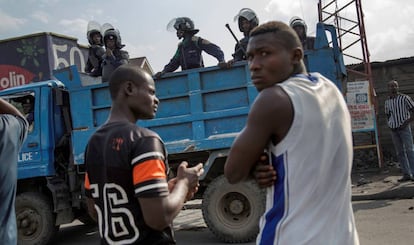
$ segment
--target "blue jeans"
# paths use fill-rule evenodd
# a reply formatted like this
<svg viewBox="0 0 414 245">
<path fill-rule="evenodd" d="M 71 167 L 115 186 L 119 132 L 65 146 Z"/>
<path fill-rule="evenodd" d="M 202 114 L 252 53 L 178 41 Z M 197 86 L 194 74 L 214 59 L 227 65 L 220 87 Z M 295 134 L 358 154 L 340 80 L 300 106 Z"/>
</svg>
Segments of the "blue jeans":
<svg viewBox="0 0 414 245">
<path fill-rule="evenodd" d="M 410 125 L 406 126 L 406 127 L 391 131 L 392 139 L 397 155 L 398 160 L 400 164 L 403 175 L 414 176 L 414 159 L 413 138 L 412 133 Z"/>
</svg>

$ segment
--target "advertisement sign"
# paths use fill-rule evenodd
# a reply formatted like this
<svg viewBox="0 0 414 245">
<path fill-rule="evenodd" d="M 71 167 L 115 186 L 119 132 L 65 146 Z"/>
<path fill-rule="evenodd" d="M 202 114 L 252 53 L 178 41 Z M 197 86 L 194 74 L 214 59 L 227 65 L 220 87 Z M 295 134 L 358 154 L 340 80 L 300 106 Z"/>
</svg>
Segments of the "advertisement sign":
<svg viewBox="0 0 414 245">
<path fill-rule="evenodd" d="M 76 39 L 56 34 L 46 32 L 4 40 L 0 40 L 0 71 L 0 91 L 7 88 L 44 80 L 52 79 L 52 70 L 65 67 L 72 65 L 77 65 L 78 69 L 83 70 L 86 64 L 88 52 L 87 48 L 78 45 Z"/>
<path fill-rule="evenodd" d="M 369 81 L 359 81 L 355 82 L 347 82 L 347 93 L 346 97 L 349 110 L 351 115 L 352 125 L 352 131 L 369 131 L 375 129 L 374 120 L 374 111 L 373 107 L 371 103 Z"/>
</svg>

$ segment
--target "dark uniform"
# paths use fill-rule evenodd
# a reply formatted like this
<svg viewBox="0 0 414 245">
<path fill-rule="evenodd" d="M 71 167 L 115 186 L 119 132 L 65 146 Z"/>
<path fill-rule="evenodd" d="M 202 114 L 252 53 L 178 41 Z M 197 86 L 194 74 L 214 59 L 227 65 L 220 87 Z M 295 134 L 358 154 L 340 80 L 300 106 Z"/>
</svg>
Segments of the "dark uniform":
<svg viewBox="0 0 414 245">
<path fill-rule="evenodd" d="M 88 54 L 88 58 L 85 69 L 85 72 L 89 73 L 92 76 L 101 76 L 102 74 L 102 66 L 103 56 L 105 52 L 104 48 L 100 45 L 92 45 L 89 47 Z"/>
<path fill-rule="evenodd" d="M 299 38 L 301 42 L 302 46 L 304 50 L 309 50 L 314 49 L 315 37 L 307 36 L 307 26 L 304 20 L 296 16 L 295 16 L 291 18 L 290 23 L 290 27 L 294 28 L 296 32 L 295 26 L 296 27 L 301 27 L 303 32 L 302 33 L 298 33 Z"/>
<path fill-rule="evenodd" d="M 168 227 L 162 232 L 154 230 L 145 224 L 138 197 L 160 197 L 169 195 L 167 179 L 168 166 L 164 144 L 157 134 L 148 129 L 140 127 L 133 123 L 119 122 L 102 125 L 90 139 L 85 154 L 86 169 L 85 182 L 86 195 L 94 200 L 98 216 L 101 244 L 175 244 L 172 227 Z"/>
<path fill-rule="evenodd" d="M 113 55 L 115 56 L 107 56 L 106 54 L 102 57 L 104 57 L 102 64 L 103 69 L 102 72 L 102 81 L 104 82 L 108 82 L 110 77 L 110 76 L 115 69 L 120 66 L 120 65 L 129 63 L 129 56 L 128 52 L 117 48 L 113 50 Z"/>
<path fill-rule="evenodd" d="M 179 39 L 183 38 L 183 41 L 179 43 L 176 53 L 170 61 L 164 68 L 161 72 L 157 72 L 154 77 L 158 78 L 166 73 L 175 71 L 179 66 L 183 70 L 204 67 L 202 55 L 202 50 L 209 54 L 213 56 L 217 59 L 219 63 L 224 63 L 224 54 L 220 47 L 202 38 L 194 35 L 200 30 L 194 28 L 194 23 L 190 18 L 186 17 L 179 17 L 172 19 L 168 25 L 167 24 L 167 29 L 173 30 L 177 30 L 177 36 Z"/>
<path fill-rule="evenodd" d="M 106 42 L 109 39 L 114 39 L 115 41 L 115 45 L 116 47 L 112 51 L 113 56 L 109 56 L 105 53 L 103 56 L 102 67 L 102 82 L 108 82 L 113 71 L 118 67 L 123 64 L 128 64 L 129 62 L 129 55 L 127 51 L 123 50 L 121 50 L 124 46 L 126 46 L 121 43 L 121 37 L 118 31 L 114 29 L 110 29 L 106 31 L 105 30 L 104 39 L 105 46 L 107 45 Z"/>
<path fill-rule="evenodd" d="M 310 36 L 306 36 L 306 37 L 301 39 L 301 42 L 304 50 L 310 50 L 314 49 L 315 37 Z"/>
<path fill-rule="evenodd" d="M 176 70 L 180 65 L 182 70 L 204 67 L 202 55 L 202 50 L 209 54 L 213 56 L 220 62 L 224 62 L 224 54 L 222 50 L 216 45 L 200 37 L 196 36 L 192 36 L 191 39 L 185 39 L 179 43 L 177 50 L 174 56 L 167 65 L 163 69 L 164 72 L 172 72 Z"/>
<path fill-rule="evenodd" d="M 244 36 L 235 46 L 235 50 L 234 54 L 232 54 L 234 62 L 239 61 L 245 60 L 247 59 L 246 54 L 247 46 L 249 38 L 249 34 L 252 29 L 257 26 L 258 26 L 259 20 L 256 14 L 252 9 L 248 8 L 242 8 L 239 12 L 234 18 L 234 21 L 237 21 L 238 23 L 239 30 L 244 34 Z M 243 21 L 247 21 L 249 23 L 248 27 L 243 26 Z"/>
<path fill-rule="evenodd" d="M 101 76 L 102 74 L 102 66 L 103 56 L 105 52 L 102 41 L 102 35 L 99 30 L 95 29 L 91 29 L 93 30 L 88 30 L 87 35 L 88 41 L 90 45 L 89 47 L 88 54 L 88 59 L 85 68 L 85 72 L 92 76 Z M 94 37 L 95 35 L 99 35 L 100 39 L 99 43 L 95 43 Z"/>
<path fill-rule="evenodd" d="M 235 46 L 235 51 L 233 55 L 234 61 L 237 61 L 246 60 L 246 55 L 245 51 L 247 50 L 247 46 L 249 37 L 243 37 Z"/>
</svg>

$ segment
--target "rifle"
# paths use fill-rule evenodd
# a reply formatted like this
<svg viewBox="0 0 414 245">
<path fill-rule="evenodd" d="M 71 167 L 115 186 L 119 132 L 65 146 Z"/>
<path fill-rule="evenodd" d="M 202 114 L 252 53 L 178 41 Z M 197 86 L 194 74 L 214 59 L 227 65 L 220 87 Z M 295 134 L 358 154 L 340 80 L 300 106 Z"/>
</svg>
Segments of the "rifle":
<svg viewBox="0 0 414 245">
<path fill-rule="evenodd" d="M 234 38 L 236 40 L 236 44 L 237 43 L 244 54 L 246 57 L 246 51 L 242 46 L 238 39 L 233 32 L 228 23 L 224 25 L 226 26 L 225 27 L 229 30 L 231 34 Z"/>
</svg>

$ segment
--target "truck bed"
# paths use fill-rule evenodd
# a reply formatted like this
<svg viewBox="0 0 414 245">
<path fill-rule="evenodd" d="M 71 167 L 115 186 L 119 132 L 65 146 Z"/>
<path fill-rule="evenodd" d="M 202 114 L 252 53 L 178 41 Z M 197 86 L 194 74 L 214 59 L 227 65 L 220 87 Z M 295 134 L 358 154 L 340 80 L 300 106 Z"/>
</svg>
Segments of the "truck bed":
<svg viewBox="0 0 414 245">
<path fill-rule="evenodd" d="M 156 81 L 156 93 L 161 102 L 155 119 L 139 122 L 141 126 L 147 127 L 158 133 L 165 142 L 169 153 L 174 154 L 184 152 L 202 151 L 229 148 L 238 132 L 244 127 L 249 109 L 257 94 L 256 90 L 251 82 L 247 64 L 244 62 L 229 69 L 221 69 L 214 67 L 192 70 L 184 72 L 172 73 L 163 78 Z"/>
<path fill-rule="evenodd" d="M 141 126 L 149 128 L 157 132 L 164 141 L 169 154 L 174 154 L 223 149 L 229 148 L 238 132 L 244 127 L 249 109 L 257 94 L 256 90 L 251 82 L 247 62 L 241 62 L 228 69 L 221 69 L 217 67 L 202 68 L 167 74 L 162 78 L 155 81 L 156 89 L 156 94 L 161 102 L 155 119 L 137 122 Z M 76 71 L 76 67 L 69 67 L 68 69 L 60 70 L 55 73 L 56 77 L 65 84 L 69 91 L 73 131 L 72 135 L 74 164 L 83 164 L 83 154 L 90 135 L 101 125 L 105 122 L 109 113 L 111 102 L 107 83 L 101 83 L 94 81 L 87 81 Z"/>
</svg>

